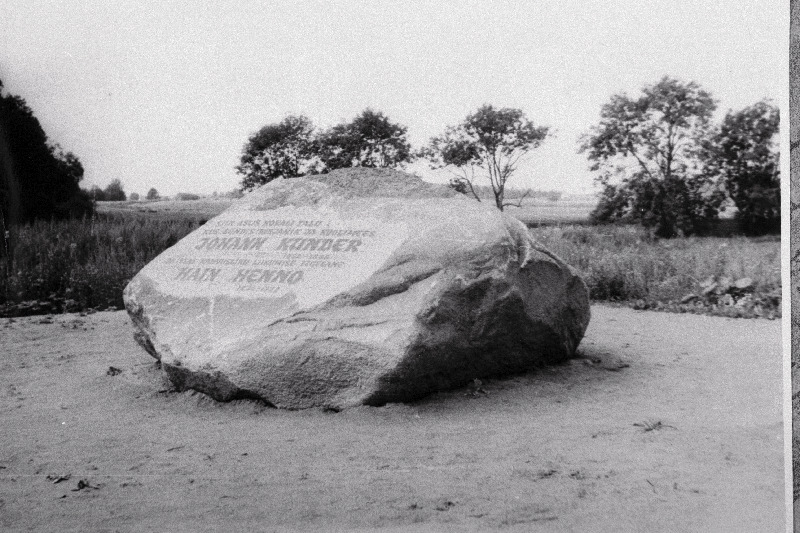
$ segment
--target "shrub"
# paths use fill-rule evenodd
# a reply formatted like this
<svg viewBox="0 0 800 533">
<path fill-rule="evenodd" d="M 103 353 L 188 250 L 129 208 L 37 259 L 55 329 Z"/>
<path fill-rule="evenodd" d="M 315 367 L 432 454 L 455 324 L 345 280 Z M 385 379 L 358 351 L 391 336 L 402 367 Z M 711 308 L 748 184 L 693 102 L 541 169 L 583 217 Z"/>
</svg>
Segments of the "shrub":
<svg viewBox="0 0 800 533">
<path fill-rule="evenodd" d="M 182 201 L 200 200 L 200 196 L 196 194 L 188 193 L 177 193 L 175 196 L 175 200 Z"/>
<path fill-rule="evenodd" d="M 104 200 L 109 201 L 125 201 L 127 198 L 123 188 L 123 185 L 119 179 L 113 179 L 109 184 L 104 190 Z"/>
</svg>

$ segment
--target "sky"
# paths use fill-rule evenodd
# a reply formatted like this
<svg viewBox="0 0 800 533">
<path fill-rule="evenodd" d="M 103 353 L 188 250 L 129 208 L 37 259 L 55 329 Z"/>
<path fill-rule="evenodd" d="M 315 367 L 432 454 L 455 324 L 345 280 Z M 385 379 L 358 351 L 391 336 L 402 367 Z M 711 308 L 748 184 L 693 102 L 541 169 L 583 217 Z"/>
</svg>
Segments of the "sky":
<svg viewBox="0 0 800 533">
<path fill-rule="evenodd" d="M 241 179 L 234 169 L 250 134 L 291 114 L 305 114 L 321 129 L 350 120 L 369 106 L 408 128 L 408 140 L 417 148 L 485 104 L 522 109 L 535 124 L 549 126 L 554 135 L 527 158 L 508 185 L 581 194 L 596 192 L 585 155 L 577 153 L 578 139 L 598 122 L 601 106 L 614 94 L 625 92 L 632 96 L 665 75 L 699 83 L 719 101 L 718 117 L 768 97 L 783 105 L 788 85 L 788 2 L 727 0 L 436 1 L 157 1 L 0 0 L 0 76 L 6 92 L 24 97 L 51 140 L 77 155 L 85 167 L 84 188 L 120 179 L 126 191 L 144 194 L 153 186 L 163 194 L 227 192 L 237 187 Z M 409 167 L 431 181 L 445 181 L 448 175 L 430 172 L 423 162 Z"/>
</svg>

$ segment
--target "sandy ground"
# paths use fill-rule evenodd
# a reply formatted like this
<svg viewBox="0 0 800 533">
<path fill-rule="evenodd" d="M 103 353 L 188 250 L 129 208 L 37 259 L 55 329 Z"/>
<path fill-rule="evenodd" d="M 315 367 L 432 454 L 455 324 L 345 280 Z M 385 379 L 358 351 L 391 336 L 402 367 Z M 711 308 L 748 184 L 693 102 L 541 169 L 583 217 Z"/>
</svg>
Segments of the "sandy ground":
<svg viewBox="0 0 800 533">
<path fill-rule="evenodd" d="M 0 415 L 0 531 L 256 531 L 385 529 L 403 531 L 646 531 L 763 532 L 785 530 L 780 322 L 669 314 L 594 306 L 592 323 L 581 348 L 582 357 L 562 366 L 438 395 L 416 403 L 331 412 L 275 410 L 248 400 L 221 405 L 199 394 L 172 392 L 149 357 L 134 342 L 125 312 L 0 320 L 0 366 L 3 375 Z M 122 372 L 108 375 L 110 365 Z"/>
</svg>

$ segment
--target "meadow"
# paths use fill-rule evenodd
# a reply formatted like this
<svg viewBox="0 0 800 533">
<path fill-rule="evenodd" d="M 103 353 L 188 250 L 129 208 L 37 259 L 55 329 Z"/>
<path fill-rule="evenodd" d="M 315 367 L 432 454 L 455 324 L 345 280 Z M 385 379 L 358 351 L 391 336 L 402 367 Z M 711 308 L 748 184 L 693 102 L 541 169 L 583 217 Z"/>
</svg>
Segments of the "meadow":
<svg viewBox="0 0 800 533">
<path fill-rule="evenodd" d="M 618 302 L 640 309 L 651 309 L 681 312 L 693 312 L 733 317 L 762 317 L 775 318 L 780 316 L 781 292 L 780 241 L 778 236 L 758 238 L 735 237 L 693 237 L 678 239 L 654 239 L 642 228 L 634 226 L 555 225 L 530 229 L 533 236 L 583 275 L 594 301 Z"/>
<path fill-rule="evenodd" d="M 586 224 L 592 211 L 596 205 L 596 200 L 584 197 L 564 197 L 556 201 L 536 198 L 532 199 L 524 199 L 519 207 L 511 206 L 506 207 L 505 211 L 532 228 L 542 226 L 572 224 Z"/>
<path fill-rule="evenodd" d="M 742 237 L 697 237 L 667 240 L 652 239 L 645 230 L 634 226 L 592 226 L 585 223 L 592 205 L 584 199 L 563 199 L 556 201 L 534 199 L 507 211 L 529 225 L 533 236 L 583 275 L 594 301 L 614 302 L 642 309 L 705 313 L 736 317 L 780 317 L 780 238 L 776 236 L 755 239 Z M 39 222 L 19 228 L 0 249 L 0 316 L 17 316 L 123 308 L 122 289 L 143 266 L 178 240 L 230 205 L 230 199 L 182 201 L 100 203 L 97 215 L 89 219 L 58 222 Z"/>
<path fill-rule="evenodd" d="M 159 254 L 199 226 L 202 220 L 192 216 L 153 216 L 149 214 L 112 212 L 99 214 L 89 219 L 52 222 L 37 222 L 21 227 L 10 236 L 10 241 L 0 263 L 0 316 L 17 316 L 123 308 L 122 290 L 138 271 Z"/>
</svg>

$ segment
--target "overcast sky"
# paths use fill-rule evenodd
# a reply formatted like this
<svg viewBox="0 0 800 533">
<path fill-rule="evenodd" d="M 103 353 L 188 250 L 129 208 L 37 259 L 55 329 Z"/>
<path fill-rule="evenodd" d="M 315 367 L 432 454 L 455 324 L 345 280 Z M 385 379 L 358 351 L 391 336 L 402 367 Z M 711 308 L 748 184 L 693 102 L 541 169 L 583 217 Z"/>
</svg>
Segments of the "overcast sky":
<svg viewBox="0 0 800 533">
<path fill-rule="evenodd" d="M 615 92 L 635 93 L 666 75 L 700 83 L 719 101 L 720 111 L 747 106 L 767 96 L 782 103 L 788 82 L 788 3 L 776 0 L 662 1 L 353 1 L 285 2 L 140 1 L 0 0 L 0 76 L 7 91 L 25 98 L 51 139 L 79 156 L 86 170 L 84 187 L 120 178 L 127 192 L 145 193 L 151 186 L 163 193 L 229 191 L 241 180 L 233 170 L 249 134 L 290 114 L 304 113 L 322 128 L 351 119 L 368 106 L 407 126 L 410 141 L 418 147 L 483 104 L 520 108 L 536 123 L 550 126 L 556 133 L 513 176 L 513 185 L 577 193 L 594 191 L 585 157 L 576 151 L 578 137 L 598 121 L 600 106 Z"/>
</svg>

